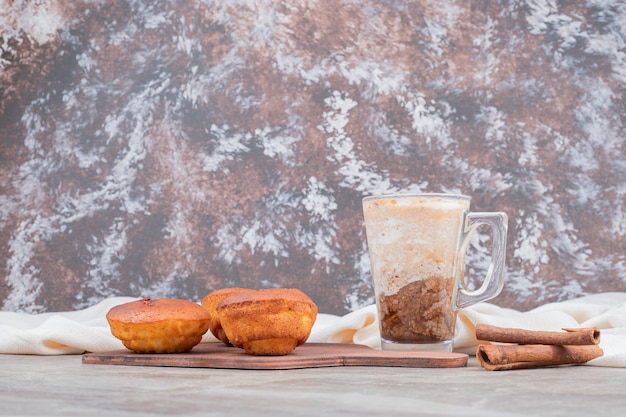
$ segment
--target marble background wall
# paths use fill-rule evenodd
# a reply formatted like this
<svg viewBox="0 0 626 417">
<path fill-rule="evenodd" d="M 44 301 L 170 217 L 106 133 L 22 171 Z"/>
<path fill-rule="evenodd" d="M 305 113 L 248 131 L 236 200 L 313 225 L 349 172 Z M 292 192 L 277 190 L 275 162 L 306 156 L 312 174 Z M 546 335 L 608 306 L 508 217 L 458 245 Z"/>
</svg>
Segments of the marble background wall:
<svg viewBox="0 0 626 417">
<path fill-rule="evenodd" d="M 195 300 L 222 286 L 294 286 L 308 292 L 323 312 L 341 314 L 374 302 L 360 202 L 365 195 L 402 191 L 457 192 L 471 195 L 474 211 L 502 210 L 509 214 L 507 284 L 494 303 L 524 310 L 545 303 L 597 292 L 626 290 L 626 3 L 620 0 L 557 1 L 553 0 L 468 1 L 464 0 L 286 0 L 174 0 L 163 2 L 120 0 L 0 0 L 0 306 L 3 310 L 35 312 L 82 308 L 113 295 L 180 297 Z M 483 274 L 488 263 L 489 235 L 483 230 L 474 238 L 469 258 L 470 273 Z"/>
</svg>

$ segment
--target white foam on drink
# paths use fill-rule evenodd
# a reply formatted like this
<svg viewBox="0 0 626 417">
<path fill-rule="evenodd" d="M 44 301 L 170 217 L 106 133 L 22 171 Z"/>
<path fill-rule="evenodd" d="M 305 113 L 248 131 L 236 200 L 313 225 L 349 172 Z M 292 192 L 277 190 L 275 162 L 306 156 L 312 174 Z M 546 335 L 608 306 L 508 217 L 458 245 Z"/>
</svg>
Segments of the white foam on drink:
<svg viewBox="0 0 626 417">
<path fill-rule="evenodd" d="M 366 221 L 368 244 L 376 293 L 394 294 L 402 288 L 412 282 L 434 276 L 453 277 L 455 260 L 464 211 L 469 210 L 469 199 L 455 199 L 436 197 L 422 198 L 389 197 L 366 201 L 364 205 L 364 213 Z"/>
</svg>

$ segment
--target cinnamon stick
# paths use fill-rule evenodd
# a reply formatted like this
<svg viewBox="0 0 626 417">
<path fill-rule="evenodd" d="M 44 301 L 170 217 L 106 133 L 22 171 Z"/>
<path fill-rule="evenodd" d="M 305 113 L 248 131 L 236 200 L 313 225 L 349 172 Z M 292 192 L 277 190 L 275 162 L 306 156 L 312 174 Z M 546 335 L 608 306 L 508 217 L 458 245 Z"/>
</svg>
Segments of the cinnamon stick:
<svg viewBox="0 0 626 417">
<path fill-rule="evenodd" d="M 594 345 L 598 345 L 600 341 L 600 330 L 597 328 L 584 328 L 576 329 L 566 328 L 561 331 L 537 331 L 521 329 L 505 328 L 482 324 L 476 325 L 476 336 L 477 340 L 506 343 L 556 345 L 567 346 Z"/>
<path fill-rule="evenodd" d="M 488 370 L 503 370 L 522 369 L 553 366 L 569 364 L 581 364 L 603 355 L 602 349 L 598 345 L 575 346 L 540 345 L 487 345 L 483 344 L 478 346 L 476 356 L 479 363 L 482 367 Z"/>
</svg>

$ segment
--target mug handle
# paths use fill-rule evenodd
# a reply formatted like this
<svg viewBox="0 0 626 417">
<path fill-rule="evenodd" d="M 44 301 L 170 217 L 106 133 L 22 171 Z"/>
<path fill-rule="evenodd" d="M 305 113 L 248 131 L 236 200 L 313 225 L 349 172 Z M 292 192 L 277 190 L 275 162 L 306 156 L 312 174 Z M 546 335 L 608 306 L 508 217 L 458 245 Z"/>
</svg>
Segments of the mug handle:
<svg viewBox="0 0 626 417">
<path fill-rule="evenodd" d="M 494 298 L 501 292 L 504 284 L 505 260 L 508 223 L 508 216 L 502 212 L 468 212 L 465 217 L 465 226 L 461 236 L 456 269 L 456 281 L 454 295 L 453 306 L 457 309 L 465 307 Z M 471 292 L 466 289 L 464 277 L 465 257 L 470 241 L 471 236 L 478 226 L 484 224 L 491 228 L 493 236 L 493 241 L 490 264 L 485 278 L 480 288 Z"/>
</svg>

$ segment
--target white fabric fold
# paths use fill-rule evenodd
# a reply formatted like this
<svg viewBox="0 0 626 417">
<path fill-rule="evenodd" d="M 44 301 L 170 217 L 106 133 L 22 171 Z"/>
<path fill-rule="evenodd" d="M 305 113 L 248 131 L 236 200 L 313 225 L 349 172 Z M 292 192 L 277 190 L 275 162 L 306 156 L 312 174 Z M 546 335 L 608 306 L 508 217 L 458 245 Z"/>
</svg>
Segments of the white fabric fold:
<svg viewBox="0 0 626 417">
<path fill-rule="evenodd" d="M 373 348 L 380 348 L 380 335 L 377 320 L 377 314 L 375 305 L 371 305 L 342 316 L 337 316 L 326 314 L 319 314 L 310 335 L 308 342 L 326 343 L 351 343 L 367 345 Z"/>
<path fill-rule="evenodd" d="M 558 330 L 569 327 L 597 327 L 601 329 L 600 345 L 605 355 L 586 363 L 593 366 L 626 367 L 626 293 L 601 293 L 562 302 L 546 304 L 526 312 L 504 308 L 488 303 L 481 303 L 459 311 L 456 328 L 455 350 L 473 355 L 479 342 L 475 337 L 475 326 L 481 323 L 504 327 L 523 328 L 533 330 Z M 0 354 L 58 355 L 63 354 L 81 354 L 85 352 L 99 352 L 124 348 L 121 342 L 112 335 L 105 317 L 111 307 L 137 299 L 130 297 L 112 297 L 84 310 L 38 314 L 0 312 Z M 366 345 L 376 349 L 380 349 L 380 336 L 375 305 L 370 305 L 342 316 L 319 314 L 308 341 L 322 343 L 353 343 Z M 215 338 L 208 332 L 203 338 L 202 343 L 216 342 Z"/>
<path fill-rule="evenodd" d="M 112 336 L 106 317 L 108 310 L 114 306 L 138 299 L 129 297 L 114 297 L 82 310 L 36 314 L 32 314 L 9 312 L 0 312 L 0 353 L 9 354 L 55 355 L 64 354 L 81 354 L 87 351 L 93 352 L 120 349 L 124 347 L 119 340 Z"/>
</svg>

